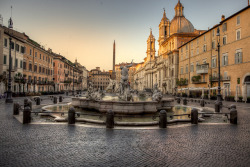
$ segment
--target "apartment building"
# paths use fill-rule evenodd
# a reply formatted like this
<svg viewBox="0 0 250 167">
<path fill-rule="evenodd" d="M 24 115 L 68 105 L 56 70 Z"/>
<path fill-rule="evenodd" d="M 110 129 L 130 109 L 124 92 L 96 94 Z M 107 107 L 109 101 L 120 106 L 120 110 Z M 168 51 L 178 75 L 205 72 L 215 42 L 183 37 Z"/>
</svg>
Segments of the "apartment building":
<svg viewBox="0 0 250 167">
<path fill-rule="evenodd" d="M 188 89 L 197 88 L 216 88 L 218 85 L 218 43 L 220 46 L 219 55 L 220 57 L 221 77 L 221 84 L 223 97 L 230 96 L 235 96 L 237 97 L 242 96 L 245 98 L 250 96 L 250 72 L 249 68 L 250 64 L 250 29 L 249 31 L 250 23 L 249 17 L 250 15 L 250 6 L 247 7 L 226 18 L 222 15 L 221 22 L 202 34 L 179 47 L 179 53 L 180 57 L 179 62 L 179 67 L 178 88 L 190 88 Z M 219 28 L 219 36 L 216 35 Z"/>
</svg>

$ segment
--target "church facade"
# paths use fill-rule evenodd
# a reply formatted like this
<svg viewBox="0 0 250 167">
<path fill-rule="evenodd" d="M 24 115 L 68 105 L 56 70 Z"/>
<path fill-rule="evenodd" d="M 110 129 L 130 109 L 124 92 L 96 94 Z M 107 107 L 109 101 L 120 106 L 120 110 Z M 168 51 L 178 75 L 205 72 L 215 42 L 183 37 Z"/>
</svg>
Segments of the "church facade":
<svg viewBox="0 0 250 167">
<path fill-rule="evenodd" d="M 138 64 L 136 67 L 136 71 L 134 75 L 134 78 L 137 90 L 152 89 L 154 84 L 157 83 L 160 90 L 164 93 L 169 93 L 173 94 L 177 92 L 177 87 L 176 82 L 178 78 L 178 72 L 179 52 L 178 48 L 183 44 L 189 41 L 194 38 L 200 34 L 205 31 L 195 30 L 193 25 L 189 20 L 185 18 L 184 13 L 184 8 L 179 0 L 175 8 L 175 16 L 171 21 L 167 18 L 166 13 L 164 8 L 163 16 L 159 25 L 159 35 L 158 42 L 159 48 L 157 56 L 156 54 L 155 43 L 155 39 L 151 29 L 147 42 L 147 52 L 146 50 L 147 57 L 145 57 L 143 62 Z"/>
</svg>

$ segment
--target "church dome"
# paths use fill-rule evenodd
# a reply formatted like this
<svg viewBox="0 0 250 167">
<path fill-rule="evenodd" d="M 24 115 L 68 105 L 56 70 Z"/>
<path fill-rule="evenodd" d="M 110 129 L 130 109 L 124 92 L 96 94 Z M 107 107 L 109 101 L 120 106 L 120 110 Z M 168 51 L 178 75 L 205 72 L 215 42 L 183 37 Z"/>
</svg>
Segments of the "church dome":
<svg viewBox="0 0 250 167">
<path fill-rule="evenodd" d="M 170 27 L 170 34 L 179 33 L 187 33 L 194 32 L 194 27 L 191 22 L 188 19 L 187 20 L 183 14 L 183 12 L 184 8 L 180 2 L 179 0 L 175 8 L 175 17 L 171 20 Z"/>
</svg>

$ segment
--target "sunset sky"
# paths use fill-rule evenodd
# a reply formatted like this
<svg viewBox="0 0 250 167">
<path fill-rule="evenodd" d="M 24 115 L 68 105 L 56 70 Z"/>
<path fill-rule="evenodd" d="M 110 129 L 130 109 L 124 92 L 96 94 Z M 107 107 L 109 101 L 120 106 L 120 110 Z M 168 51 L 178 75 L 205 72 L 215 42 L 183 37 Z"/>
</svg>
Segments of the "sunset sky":
<svg viewBox="0 0 250 167">
<path fill-rule="evenodd" d="M 31 38 L 47 48 L 51 48 L 53 52 L 60 53 L 73 62 L 77 58 L 80 63 L 90 70 L 98 66 L 102 69 L 108 70 L 112 69 L 113 40 L 116 40 L 116 63 L 129 62 L 134 58 L 134 62 L 142 62 L 146 54 L 146 43 L 151 27 L 154 36 L 158 41 L 158 26 L 163 14 L 163 8 L 165 8 L 167 16 L 171 21 L 174 16 L 174 10 L 177 0 L 0 0 L 0 13 L 3 18 L 6 27 L 11 14 L 10 6 L 13 6 L 12 14 L 14 26 L 14 29 L 20 32 L 24 32 Z M 196 29 L 201 29 L 205 30 L 220 22 L 221 15 L 223 14 L 227 17 L 247 6 L 248 0 L 180 0 L 184 7 L 184 15 L 193 24 Z M 156 48 L 158 52 L 158 44 L 156 41 Z"/>
</svg>

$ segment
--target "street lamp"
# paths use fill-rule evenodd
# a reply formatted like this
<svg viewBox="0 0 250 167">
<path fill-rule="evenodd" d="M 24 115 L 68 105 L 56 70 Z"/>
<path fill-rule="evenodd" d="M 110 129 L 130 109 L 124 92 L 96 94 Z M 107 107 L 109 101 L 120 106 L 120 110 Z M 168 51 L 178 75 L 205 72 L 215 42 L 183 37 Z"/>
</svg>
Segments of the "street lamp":
<svg viewBox="0 0 250 167">
<path fill-rule="evenodd" d="M 74 97 L 74 65 L 73 68 L 73 89 L 72 94 Z"/>
<path fill-rule="evenodd" d="M 218 54 L 218 89 L 217 100 L 219 105 L 222 105 L 222 100 L 221 91 L 220 80 L 221 82 L 220 73 L 220 30 L 218 26 L 217 31 L 217 35 L 216 33 L 217 38 L 217 42 L 218 42 L 217 46 Z"/>
<path fill-rule="evenodd" d="M 11 74 L 12 68 L 11 53 L 11 49 L 12 45 L 11 47 L 12 43 L 11 32 L 10 30 L 9 36 L 10 34 L 9 39 L 9 73 L 8 84 L 7 97 L 5 102 L 8 103 L 13 103 L 12 95 L 11 86 L 12 82 L 11 84 Z M 13 23 L 11 18 L 10 16 L 8 27 L 9 29 L 13 29 Z"/>
</svg>

